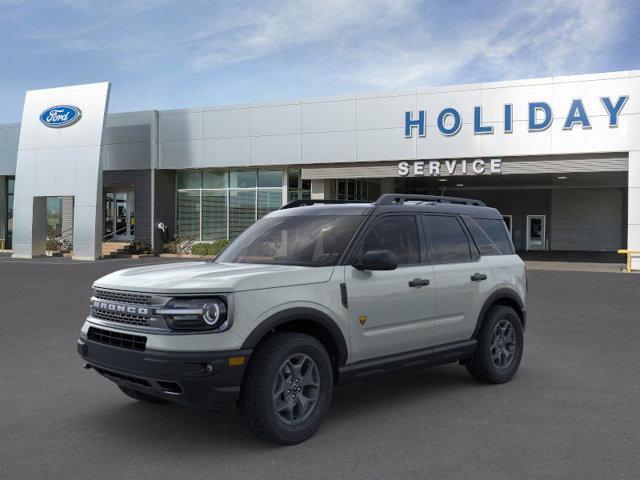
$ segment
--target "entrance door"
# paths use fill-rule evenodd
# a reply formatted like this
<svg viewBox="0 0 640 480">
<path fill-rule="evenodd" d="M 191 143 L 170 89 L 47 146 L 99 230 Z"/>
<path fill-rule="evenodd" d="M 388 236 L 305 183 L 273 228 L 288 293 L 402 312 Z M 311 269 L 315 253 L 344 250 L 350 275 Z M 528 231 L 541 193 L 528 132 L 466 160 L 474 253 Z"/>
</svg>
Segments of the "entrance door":
<svg viewBox="0 0 640 480">
<path fill-rule="evenodd" d="M 105 194 L 105 222 L 104 241 L 128 241 L 132 239 L 134 235 L 134 227 L 135 221 L 133 213 L 133 194 L 129 191 L 107 191 Z"/>
<path fill-rule="evenodd" d="M 546 250 L 546 215 L 527 215 L 527 227 L 526 250 Z"/>
</svg>

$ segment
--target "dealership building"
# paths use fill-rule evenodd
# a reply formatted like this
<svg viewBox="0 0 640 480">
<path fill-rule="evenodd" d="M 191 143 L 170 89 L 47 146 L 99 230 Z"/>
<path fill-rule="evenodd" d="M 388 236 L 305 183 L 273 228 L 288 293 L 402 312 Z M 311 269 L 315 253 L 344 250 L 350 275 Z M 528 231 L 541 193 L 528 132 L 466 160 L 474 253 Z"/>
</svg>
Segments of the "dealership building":
<svg viewBox="0 0 640 480">
<path fill-rule="evenodd" d="M 163 242 L 175 235 L 206 241 L 233 239 L 256 220 L 294 199 L 374 200 L 382 193 L 416 193 L 477 198 L 501 210 L 518 251 L 614 252 L 624 248 L 640 250 L 640 70 L 611 73 L 410 89 L 403 91 L 299 99 L 280 102 L 107 114 L 110 84 L 100 83 L 27 92 L 21 123 L 0 125 L 0 236 L 16 258 L 44 255 L 47 238 L 56 234 L 72 238 L 74 259 L 95 259 L 101 256 L 103 244 L 143 239 L 159 252 Z M 640 270 L 640 255 L 632 261 Z M 160 222 L 167 228 L 165 234 L 157 227 Z"/>
</svg>

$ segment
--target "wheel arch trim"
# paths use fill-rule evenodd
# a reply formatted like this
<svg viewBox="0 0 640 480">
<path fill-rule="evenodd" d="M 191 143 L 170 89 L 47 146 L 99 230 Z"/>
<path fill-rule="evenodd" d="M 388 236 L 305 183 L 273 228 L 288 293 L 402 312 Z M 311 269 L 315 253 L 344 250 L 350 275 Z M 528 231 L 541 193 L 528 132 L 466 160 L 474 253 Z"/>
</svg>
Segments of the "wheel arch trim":
<svg viewBox="0 0 640 480">
<path fill-rule="evenodd" d="M 327 331 L 336 347 L 338 366 L 342 366 L 346 364 L 348 353 L 347 343 L 341 330 L 333 319 L 325 313 L 315 309 L 307 307 L 292 307 L 275 313 L 263 320 L 248 336 L 242 344 L 242 349 L 251 349 L 255 348 L 265 335 L 278 327 L 287 323 L 299 321 L 305 321 L 313 323 Z"/>
<path fill-rule="evenodd" d="M 492 293 L 485 301 L 480 311 L 472 337 L 472 338 L 476 338 L 482 324 L 482 322 L 487 312 L 492 305 L 499 304 L 501 300 L 506 300 L 515 303 L 518 308 L 517 312 L 522 322 L 523 329 L 525 328 L 526 320 L 526 309 L 523 300 L 517 292 L 508 288 L 500 288 Z"/>
</svg>

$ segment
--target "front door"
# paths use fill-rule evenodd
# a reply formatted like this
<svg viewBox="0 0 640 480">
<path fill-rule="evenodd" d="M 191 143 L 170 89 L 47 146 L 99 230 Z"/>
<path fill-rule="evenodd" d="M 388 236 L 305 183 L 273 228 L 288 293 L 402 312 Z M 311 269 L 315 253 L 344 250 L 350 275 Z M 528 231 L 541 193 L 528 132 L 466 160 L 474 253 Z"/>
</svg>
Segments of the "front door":
<svg viewBox="0 0 640 480">
<path fill-rule="evenodd" d="M 526 250 L 546 250 L 546 215 L 527 215 L 527 227 L 526 246 Z"/>
<path fill-rule="evenodd" d="M 112 190 L 114 191 L 107 191 L 105 195 L 105 218 L 104 241 L 130 241 L 134 235 L 135 218 L 133 212 L 133 196 L 131 191 Z"/>
<path fill-rule="evenodd" d="M 350 266 L 345 266 L 345 278 L 348 295 L 348 307 L 351 337 L 351 361 L 359 361 L 432 346 L 434 339 L 435 294 L 433 268 L 422 258 L 416 219 L 414 215 L 385 215 L 374 222 L 365 234 L 356 258 L 360 258 L 363 252 L 379 249 L 390 250 L 398 257 L 399 268 L 389 271 L 362 271 Z M 422 286 L 412 283 L 417 279 L 422 279 Z M 428 280 L 430 284 L 424 285 Z"/>
</svg>

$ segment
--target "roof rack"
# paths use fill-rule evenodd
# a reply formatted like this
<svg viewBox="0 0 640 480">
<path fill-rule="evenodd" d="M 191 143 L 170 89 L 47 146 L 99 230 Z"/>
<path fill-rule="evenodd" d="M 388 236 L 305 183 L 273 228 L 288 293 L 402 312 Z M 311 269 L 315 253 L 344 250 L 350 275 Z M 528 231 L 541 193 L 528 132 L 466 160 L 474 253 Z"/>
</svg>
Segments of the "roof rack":
<svg viewBox="0 0 640 480">
<path fill-rule="evenodd" d="M 319 199 L 297 199 L 299 200 L 294 200 L 284 205 L 279 209 L 286 209 L 299 207 L 304 206 L 309 206 L 319 204 L 343 204 L 366 203 L 370 203 L 372 202 L 349 200 L 341 200 Z"/>
<path fill-rule="evenodd" d="M 444 196 L 426 195 L 398 194 L 384 194 L 379 197 L 375 203 L 377 205 L 386 205 L 403 204 L 409 201 L 437 203 L 445 203 L 483 207 L 487 205 L 479 200 L 464 198 Z"/>
</svg>

